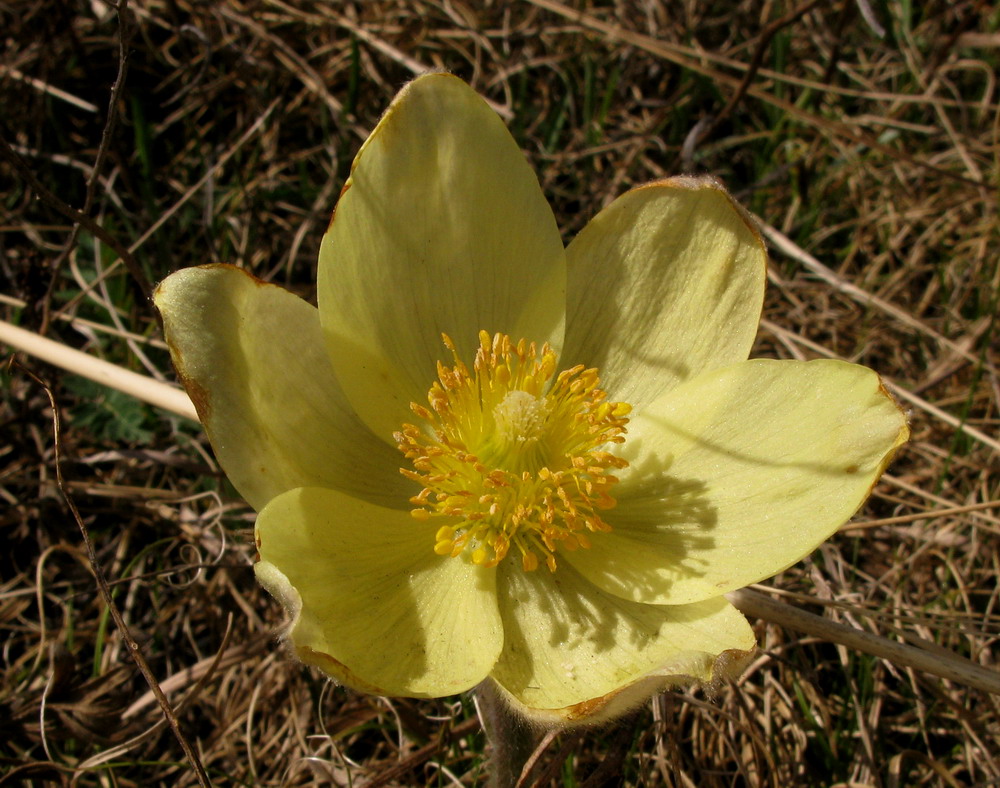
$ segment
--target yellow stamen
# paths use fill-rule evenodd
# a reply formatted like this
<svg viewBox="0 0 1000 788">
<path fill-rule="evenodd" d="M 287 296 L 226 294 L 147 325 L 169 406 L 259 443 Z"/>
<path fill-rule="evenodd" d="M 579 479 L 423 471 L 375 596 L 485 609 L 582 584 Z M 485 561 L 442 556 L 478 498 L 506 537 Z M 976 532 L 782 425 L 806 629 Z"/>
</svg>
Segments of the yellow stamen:
<svg viewBox="0 0 1000 788">
<path fill-rule="evenodd" d="M 598 513 L 616 505 L 610 491 L 618 479 L 610 472 L 628 465 L 607 448 L 624 442 L 630 405 L 607 401 L 596 370 L 579 365 L 556 374 L 556 355 L 547 344 L 540 349 L 523 339 L 514 344 L 507 335 L 481 332 L 472 372 L 461 360 L 450 337 L 443 335 L 444 345 L 452 352 L 454 367 L 437 364 L 438 379 L 428 391 L 429 408 L 413 402 L 410 409 L 426 425 L 424 429 L 407 423 L 394 435 L 398 446 L 413 466 L 400 472 L 423 487 L 411 500 L 415 519 L 446 518 L 435 534 L 434 552 L 455 557 L 470 549 L 473 564 L 494 568 L 514 544 L 521 554 L 523 570 L 532 572 L 540 565 L 539 554 L 550 571 L 556 571 L 556 551 L 590 548 L 589 532 L 611 531 Z"/>
</svg>

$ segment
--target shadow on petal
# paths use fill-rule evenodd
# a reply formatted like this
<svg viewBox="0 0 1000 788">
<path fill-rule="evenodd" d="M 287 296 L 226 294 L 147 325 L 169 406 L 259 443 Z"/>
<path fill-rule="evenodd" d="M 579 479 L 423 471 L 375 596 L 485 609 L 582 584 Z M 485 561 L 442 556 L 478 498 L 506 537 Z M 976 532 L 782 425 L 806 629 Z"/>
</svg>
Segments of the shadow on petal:
<svg viewBox="0 0 1000 788">
<path fill-rule="evenodd" d="M 668 472 L 673 462 L 670 454 L 648 453 L 630 467 L 618 490 L 619 503 L 604 518 L 613 530 L 609 533 L 596 534 L 592 539 L 592 548 L 568 555 L 567 560 L 591 582 L 609 593 L 637 602 L 665 604 L 673 602 L 670 598 L 676 582 L 697 583 L 709 569 L 706 558 L 715 546 L 714 531 L 718 523 L 718 514 L 709 497 L 707 484 L 699 479 L 677 477 Z M 718 595 L 706 592 L 703 597 Z"/>
<path fill-rule="evenodd" d="M 554 571 L 523 572 L 519 567 L 502 565 L 499 580 L 499 597 L 505 637 L 503 652 L 491 676 L 524 705 L 538 709 L 561 709 L 610 695 L 650 675 L 688 676 L 695 680 L 710 680 L 717 657 L 727 650 L 747 651 L 754 647 L 753 633 L 743 616 L 721 597 L 687 605 L 653 605 L 634 602 L 603 591 L 567 564 Z"/>
</svg>

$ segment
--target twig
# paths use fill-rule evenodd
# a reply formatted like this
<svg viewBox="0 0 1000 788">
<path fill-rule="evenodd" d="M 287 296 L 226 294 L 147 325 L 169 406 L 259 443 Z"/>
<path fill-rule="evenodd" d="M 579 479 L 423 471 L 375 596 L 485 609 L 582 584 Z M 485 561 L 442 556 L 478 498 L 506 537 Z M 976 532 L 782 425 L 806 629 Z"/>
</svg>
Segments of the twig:
<svg viewBox="0 0 1000 788">
<path fill-rule="evenodd" d="M 739 609 L 746 614 L 868 654 L 884 659 L 898 666 L 911 668 L 987 692 L 1000 694 L 1000 671 L 991 670 L 953 653 L 946 655 L 899 643 L 854 627 L 829 620 L 779 601 L 752 589 L 745 588 L 727 594 L 727 598 Z"/>
<path fill-rule="evenodd" d="M 932 339 L 937 343 L 970 362 L 978 362 L 977 356 L 918 320 L 902 309 L 844 279 L 777 229 L 758 216 L 754 216 L 762 232 L 777 250 L 800 263 L 808 270 L 838 291 L 846 294 L 859 303 L 873 307 L 891 316 L 905 325 Z"/>
<path fill-rule="evenodd" d="M 453 728 L 445 729 L 439 739 L 425 745 L 414 752 L 401 762 L 391 767 L 362 785 L 361 788 L 380 788 L 385 785 L 396 782 L 401 778 L 435 755 L 442 747 L 445 737 L 449 739 L 460 738 L 475 731 L 479 728 L 479 719 L 474 717 L 461 722 Z"/>
<path fill-rule="evenodd" d="M 754 53 L 741 82 L 722 110 L 706 125 L 698 131 L 693 147 L 695 148 L 712 134 L 728 117 L 746 94 L 758 71 L 770 44 L 775 35 L 782 29 L 792 24 L 819 5 L 822 0 L 810 0 L 783 17 L 770 23 L 761 33 Z"/>
<path fill-rule="evenodd" d="M 740 83 L 735 77 L 704 65 L 699 61 L 712 60 L 719 62 L 726 59 L 701 51 L 657 39 L 605 21 L 556 0 L 529 0 L 532 4 L 577 23 L 587 33 L 598 33 L 608 40 L 625 42 L 651 54 L 665 59 L 693 72 L 707 76 L 718 83 L 738 87 Z M 793 102 L 772 94 L 762 87 L 749 84 L 745 93 L 780 109 L 789 116 L 856 145 L 861 145 L 891 158 L 949 179 L 978 187 L 986 199 L 987 183 L 952 172 L 929 161 L 917 158 L 883 143 L 875 136 L 861 131 L 844 122 L 829 119 L 803 109 Z M 726 62 L 726 65 L 746 69 L 745 64 Z M 769 77 L 774 72 L 766 72 Z"/>
<path fill-rule="evenodd" d="M 31 779 L 57 781 L 64 772 L 68 774 L 73 771 L 70 767 L 50 761 L 35 761 L 28 763 L 21 763 L 0 777 L 0 786 L 19 784 L 23 786 Z M 4 764 L 9 767 L 12 763 L 8 762 Z"/>
<path fill-rule="evenodd" d="M 539 786 L 552 784 L 567 759 L 574 750 L 578 749 L 583 735 L 580 730 L 568 732 L 558 751 L 546 761 L 542 761 L 542 756 L 559 733 L 558 729 L 553 729 L 546 734 L 538 745 L 530 760 L 526 763 L 519 778 L 513 788 L 535 788 Z"/>
<path fill-rule="evenodd" d="M 85 318 L 78 315 L 64 314 L 60 311 L 55 314 L 56 319 L 63 321 L 82 334 L 89 336 L 86 329 L 92 332 L 105 334 L 134 342 L 161 349 L 166 349 L 167 345 L 162 339 L 146 336 L 130 331 L 122 330 L 98 321 Z M 0 304 L 10 306 L 16 309 L 26 309 L 28 305 L 26 301 L 0 292 Z"/>
<path fill-rule="evenodd" d="M 194 407 L 186 393 L 182 390 L 94 357 L 6 322 L 0 320 L 0 341 L 68 371 L 78 374 L 183 417 L 198 421 Z"/>
<path fill-rule="evenodd" d="M 99 561 L 87 528 L 65 484 L 61 467 L 61 435 L 59 414 L 54 395 L 49 387 L 31 371 L 21 367 L 23 371 L 43 389 L 49 401 L 52 414 L 54 465 L 57 486 L 81 533 L 87 552 L 88 558 L 102 597 L 133 660 L 160 704 L 161 709 L 193 769 L 202 788 L 210 788 L 211 783 L 196 753 L 181 730 L 180 725 L 169 702 L 144 657 L 139 643 L 134 639 L 115 601 Z"/>
<path fill-rule="evenodd" d="M 111 90 L 106 119 L 99 146 L 90 175 L 87 180 L 85 197 L 81 213 L 89 215 L 92 207 L 96 190 L 115 126 L 116 110 L 120 95 L 124 85 L 128 69 L 128 47 L 132 30 L 128 23 L 128 17 L 123 16 L 127 10 L 127 0 L 121 0 L 117 8 L 117 14 L 119 21 L 119 54 L 118 73 Z M 42 317 L 39 333 L 46 334 L 51 319 L 50 304 L 61 269 L 76 243 L 82 224 L 76 222 L 63 250 L 52 265 L 49 282 L 42 305 Z"/>
<path fill-rule="evenodd" d="M 171 685 L 178 685 L 177 678 L 186 681 L 190 678 L 189 674 L 200 673 L 193 687 L 177 702 L 176 711 L 180 711 L 192 701 L 198 697 L 217 669 L 223 665 L 228 650 L 227 646 L 232 630 L 232 612 L 227 619 L 227 624 L 219 650 L 213 657 L 204 659 L 188 670 L 171 676 L 160 685 L 164 693 L 172 689 Z M 164 719 L 159 719 L 156 723 L 139 734 L 78 764 L 76 768 L 80 773 L 118 758 L 127 751 L 156 735 L 168 722 Z M 153 701 L 157 700 L 154 693 L 148 694 L 131 705 L 122 716 L 122 720 L 126 721 L 144 707 L 147 696 L 154 695 Z M 245 655 L 245 649 L 239 648 L 240 652 Z"/>
<path fill-rule="evenodd" d="M 868 529 L 883 526 L 901 524 L 947 516 L 951 516 L 995 508 L 1000 509 L 1000 500 L 992 500 L 985 502 L 956 507 L 922 512 L 873 520 L 849 522 L 840 528 L 839 532 Z"/>
<path fill-rule="evenodd" d="M 217 176 L 225 165 L 264 124 L 278 106 L 282 104 L 284 98 L 280 96 L 272 101 L 262 114 L 247 129 L 233 145 L 209 167 L 203 175 L 174 203 L 159 215 L 156 221 L 142 233 L 138 239 L 132 243 L 127 252 L 131 256 L 210 181 Z M 93 287 L 116 270 L 117 262 L 104 268 L 89 284 Z M 80 293 L 62 306 L 63 310 L 70 310 L 76 302 L 83 299 L 84 294 Z"/>
<path fill-rule="evenodd" d="M 0 75 L 6 74 L 14 79 L 24 82 L 40 92 L 45 93 L 70 104 L 89 113 L 95 113 L 99 110 L 97 106 L 41 80 L 25 74 L 18 69 L 11 66 L 0 63 Z"/>
<path fill-rule="evenodd" d="M 624 767 L 624 763 L 636 734 L 637 728 L 641 718 L 635 711 L 620 721 L 618 728 L 610 738 L 610 742 L 607 753 L 597 768 L 581 783 L 580 788 L 599 788 L 610 785 L 618 784 L 619 780 L 616 776 L 620 776 Z"/>
<path fill-rule="evenodd" d="M 95 236 L 112 248 L 125 264 L 135 283 L 146 299 L 150 298 L 152 290 L 150 283 L 132 253 L 91 217 L 61 200 L 40 182 L 27 164 L 10 146 L 4 138 L 0 135 L 0 157 L 7 161 L 22 177 L 41 200 L 70 220 L 81 225 Z"/>
</svg>

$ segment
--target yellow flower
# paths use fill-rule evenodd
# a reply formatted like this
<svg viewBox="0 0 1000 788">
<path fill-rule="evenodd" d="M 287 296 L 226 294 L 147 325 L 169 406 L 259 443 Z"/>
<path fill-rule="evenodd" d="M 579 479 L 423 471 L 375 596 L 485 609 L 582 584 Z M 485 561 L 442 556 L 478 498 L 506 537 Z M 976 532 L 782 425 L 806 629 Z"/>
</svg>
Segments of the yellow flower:
<svg viewBox="0 0 1000 788">
<path fill-rule="evenodd" d="M 605 208 L 565 250 L 550 209 L 521 152 L 496 114 L 466 84 L 448 74 L 419 77 L 401 91 L 355 160 L 319 254 L 318 308 L 228 265 L 185 269 L 167 278 L 155 293 L 173 358 L 226 473 L 257 512 L 257 577 L 290 613 L 289 637 L 299 658 L 358 690 L 385 695 L 432 697 L 459 693 L 490 677 L 517 709 L 534 718 L 588 721 L 615 713 L 666 685 L 711 678 L 754 647 L 752 630 L 723 594 L 771 576 L 806 556 L 855 512 L 908 432 L 904 417 L 869 369 L 835 361 L 747 360 L 763 303 L 765 248 L 751 221 L 712 179 L 675 178 L 633 189 Z"/>
</svg>

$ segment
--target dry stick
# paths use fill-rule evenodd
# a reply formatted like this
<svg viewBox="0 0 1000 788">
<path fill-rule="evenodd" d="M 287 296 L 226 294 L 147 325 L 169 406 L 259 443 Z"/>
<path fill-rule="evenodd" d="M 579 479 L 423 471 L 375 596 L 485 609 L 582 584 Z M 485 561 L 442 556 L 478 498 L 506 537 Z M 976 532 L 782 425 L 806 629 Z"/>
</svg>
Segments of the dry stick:
<svg viewBox="0 0 1000 788">
<path fill-rule="evenodd" d="M 198 697 L 217 669 L 223 666 L 225 656 L 229 650 L 227 645 L 232 632 L 232 624 L 233 614 L 230 612 L 222 642 L 219 649 L 214 657 L 204 659 L 188 670 L 170 677 L 161 684 L 161 689 L 165 693 L 178 684 L 177 679 L 185 680 L 189 678 L 187 674 L 197 672 L 200 667 L 208 663 L 207 669 L 201 670 L 192 688 L 178 701 L 175 711 L 179 711 Z M 99 753 L 76 765 L 76 772 L 83 772 L 118 758 L 129 750 L 153 737 L 167 724 L 167 720 L 161 719 L 140 734 Z M 123 721 L 128 720 L 131 711 L 136 708 L 137 703 L 133 703 L 122 716 Z M 144 695 L 140 702 L 146 699 Z M 239 660 L 233 660 L 234 664 Z"/>
<path fill-rule="evenodd" d="M 217 161 L 209 167 L 206 171 L 177 201 L 161 214 L 158 218 L 130 247 L 129 251 L 133 252 L 137 250 L 207 183 L 218 174 L 228 162 L 243 146 L 267 121 L 276 108 L 282 103 L 284 97 L 280 96 L 273 100 L 259 117 L 244 131 L 233 145 L 221 155 Z"/>
<path fill-rule="evenodd" d="M 30 76 L 11 66 L 0 63 L 0 75 L 7 75 L 16 80 L 26 83 L 41 93 L 45 93 L 70 104 L 89 113 L 95 113 L 99 110 L 97 106 L 44 81 Z"/>
<path fill-rule="evenodd" d="M 81 212 L 88 215 L 92 207 L 101 170 L 104 164 L 110 144 L 115 124 L 117 104 L 124 85 L 128 69 L 128 45 L 131 39 L 131 30 L 128 17 L 123 17 L 126 11 L 128 0 L 121 0 L 117 8 L 117 14 L 119 22 L 119 53 L 118 74 L 112 87 L 108 107 L 108 112 L 97 154 L 90 174 L 87 181 L 84 203 Z M 82 225 L 75 223 L 64 248 L 55 261 L 50 272 L 50 280 L 43 299 L 41 324 L 39 334 L 46 334 L 51 319 L 50 305 L 60 271 L 74 248 Z"/>
<path fill-rule="evenodd" d="M 211 784 L 198 756 L 181 730 L 179 722 L 142 653 L 139 643 L 132 637 L 129 628 L 115 602 L 101 566 L 87 528 L 77 508 L 64 483 L 61 466 L 61 442 L 60 421 L 55 398 L 50 388 L 32 372 L 22 367 L 23 371 L 43 389 L 49 401 L 52 413 L 54 466 L 57 486 L 81 532 L 91 566 L 102 597 L 133 660 L 157 699 L 166 718 L 195 773 L 202 788 L 210 788 Z"/>
<path fill-rule="evenodd" d="M 978 363 L 979 357 L 924 324 L 902 309 L 845 280 L 778 230 L 760 218 L 755 216 L 756 221 L 764 234 L 776 249 L 799 263 L 837 290 L 846 294 L 859 303 L 876 308 L 898 320 L 905 325 L 923 334 L 954 353 L 973 363 Z"/>
<path fill-rule="evenodd" d="M 925 75 L 929 82 L 935 76 L 938 69 L 952 52 L 961 36 L 978 23 L 978 14 L 988 0 L 977 0 L 972 9 L 955 26 L 950 34 L 934 53 L 927 64 Z"/>
<path fill-rule="evenodd" d="M 894 395 L 938 418 L 940 420 L 977 441 L 989 446 L 1000 453 L 1000 441 L 991 437 L 982 431 L 969 425 L 962 419 L 946 412 L 919 396 L 909 391 L 891 379 L 883 376 L 883 381 Z"/>
<path fill-rule="evenodd" d="M 406 68 L 414 74 L 418 75 L 436 70 L 435 67 L 425 64 L 420 61 L 410 57 L 384 40 L 379 38 L 373 34 L 362 25 L 357 24 L 341 14 L 329 18 L 335 19 L 337 24 L 348 30 L 354 35 L 378 51 Z M 513 113 L 510 108 L 487 97 L 486 102 L 495 112 L 509 122 L 513 117 Z"/>
<path fill-rule="evenodd" d="M 444 736 L 450 739 L 459 738 L 476 731 L 479 727 L 479 720 L 473 716 L 452 728 L 445 730 L 437 740 L 425 745 L 408 756 L 402 761 L 362 784 L 359 788 L 378 788 L 396 782 L 402 777 L 414 770 L 441 750 Z"/>
<path fill-rule="evenodd" d="M 531 761 L 526 764 L 513 788 L 537 788 L 537 786 L 552 784 L 571 753 L 579 748 L 583 734 L 582 730 L 569 731 L 559 750 L 546 762 L 542 762 L 542 756 L 549 745 L 559 732 L 556 728 L 546 734 L 536 749 Z"/>
<path fill-rule="evenodd" d="M 619 728 L 610 737 L 610 743 L 606 754 L 596 769 L 580 783 L 580 788 L 598 788 L 619 783 L 621 772 L 623 768 L 639 724 L 638 712 L 632 712 L 629 716 L 625 717 Z M 619 779 L 614 779 L 617 774 Z"/>
<path fill-rule="evenodd" d="M 533 782 L 529 782 L 541 767 L 543 756 L 548 748 L 560 733 L 557 727 L 544 732 L 540 731 L 536 733 L 537 745 L 518 771 L 515 767 L 513 771 L 517 779 L 517 788 L 530 788 L 534 785 L 542 784 L 541 774 Z M 570 732 L 567 743 L 564 743 L 563 748 L 568 743 L 571 747 L 579 743 L 579 736 Z M 496 761 L 498 749 L 492 736 L 487 735 L 493 745 L 493 753 L 491 757 Z M 494 761 L 491 765 L 491 778 L 496 782 L 497 765 Z M 511 766 L 506 766 L 507 771 L 512 771 Z M 484 730 L 489 731 L 484 724 Z M 519 724 L 526 724 L 522 720 Z"/>
<path fill-rule="evenodd" d="M 231 8 L 225 3 L 220 6 L 220 14 L 233 23 L 245 27 L 259 39 L 267 41 L 274 47 L 277 57 L 307 90 L 311 92 L 325 104 L 335 122 L 339 121 L 344 114 L 342 103 L 334 97 L 328 88 L 325 81 L 309 63 L 305 57 L 301 55 L 281 37 L 269 31 L 265 25 L 258 24 L 253 20 Z M 359 137 L 364 138 L 364 130 L 354 123 L 351 128 Z M 288 67 L 289 62 L 294 68 Z"/>
<path fill-rule="evenodd" d="M 200 693 L 217 670 L 231 667 L 247 661 L 248 657 L 260 654 L 268 643 L 273 642 L 273 634 L 265 633 L 239 645 L 229 648 L 228 644 L 232 633 L 232 613 L 230 613 L 223 639 L 215 655 L 203 659 L 179 672 L 173 674 L 161 683 L 161 688 L 166 694 L 183 688 L 188 685 L 192 685 L 178 704 L 178 708 L 185 706 Z M 121 715 L 122 720 L 127 722 L 141 713 L 157 701 L 152 692 L 148 692 L 131 703 Z M 123 578 L 120 583 L 134 578 Z M 104 753 L 99 755 L 103 759 Z"/>
<path fill-rule="evenodd" d="M 132 253 L 119 242 L 102 226 L 89 216 L 67 204 L 50 191 L 39 181 L 25 161 L 13 150 L 4 138 L 0 135 L 0 157 L 8 162 L 23 178 L 39 199 L 69 219 L 81 225 L 95 236 L 112 248 L 125 264 L 134 281 L 147 299 L 151 296 L 152 287 Z"/>
<path fill-rule="evenodd" d="M 832 85 L 842 53 L 844 41 L 844 32 L 848 25 L 853 19 L 854 12 L 857 7 L 857 3 L 850 0 L 845 0 L 841 6 L 841 10 L 832 29 L 834 40 L 833 46 L 830 50 L 823 73 L 819 80 L 820 84 L 825 85 L 828 92 L 832 91 Z"/>
<path fill-rule="evenodd" d="M 810 0 L 783 17 L 770 23 L 760 34 L 758 44 L 741 82 L 727 103 L 715 118 L 699 130 L 693 146 L 695 148 L 715 131 L 733 111 L 746 94 L 761 66 L 763 59 L 774 36 L 782 29 L 792 24 L 819 5 L 822 0 Z"/>
<path fill-rule="evenodd" d="M 72 774 L 73 769 L 65 765 L 49 761 L 36 761 L 18 766 L 0 777 L 0 786 L 11 785 L 26 785 L 29 779 L 47 780 L 57 780 L 62 773 Z"/>
<path fill-rule="evenodd" d="M 865 521 L 850 522 L 840 527 L 839 532 L 868 529 L 877 527 L 907 523 L 947 516 L 962 514 L 995 508 L 1000 509 L 1000 499 L 980 503 L 944 509 Z"/>
<path fill-rule="evenodd" d="M 119 329 L 94 320 L 90 320 L 79 316 L 64 314 L 59 311 L 54 317 L 68 324 L 74 329 L 85 336 L 89 336 L 84 329 L 103 334 L 161 349 L 166 349 L 168 345 L 161 339 L 142 335 L 131 331 Z M 0 292 L 0 304 L 10 306 L 16 309 L 25 309 L 28 305 L 26 301 Z"/>
<path fill-rule="evenodd" d="M 282 100 L 280 97 L 275 99 L 230 148 L 212 165 L 198 181 L 194 184 L 169 208 L 158 216 L 157 220 L 127 249 L 127 254 L 131 256 L 210 180 L 217 175 L 225 165 L 262 126 Z M 117 270 L 117 261 L 104 269 L 90 284 L 92 288 Z M 79 294 L 71 299 L 62 307 L 63 311 L 68 310 L 84 297 L 84 294 Z M 119 255 L 120 259 L 128 264 L 125 258 Z M 113 246 L 117 253 L 119 247 Z"/>
<path fill-rule="evenodd" d="M 949 499 L 931 492 L 911 483 L 900 477 L 895 476 L 887 472 L 882 475 L 881 479 L 891 485 L 922 499 L 928 500 L 947 508 L 955 507 L 955 501 Z M 994 524 L 1000 524 L 1000 519 L 993 516 L 986 510 L 969 512 L 970 516 L 980 522 L 984 521 Z M 975 527 L 984 527 L 977 523 Z M 987 529 L 992 531 L 996 529 Z"/>
<path fill-rule="evenodd" d="M 182 390 L 102 360 L 6 322 L 0 320 L 0 342 L 33 355 L 49 363 L 83 376 L 175 414 L 196 421 L 197 415 L 188 395 Z"/>
<path fill-rule="evenodd" d="M 719 83 L 739 87 L 739 79 L 702 64 L 703 60 L 721 62 L 731 67 L 746 68 L 745 64 L 654 38 L 601 20 L 589 14 L 572 8 L 556 0 L 528 0 L 533 4 L 579 24 L 584 30 L 599 33 L 608 39 L 622 41 L 656 56 L 661 57 L 684 68 L 708 77 Z M 845 122 L 831 120 L 802 109 L 793 102 L 777 97 L 763 88 L 750 85 L 746 93 L 774 106 L 790 116 L 817 129 L 823 129 L 840 138 L 881 153 L 897 161 L 902 161 L 952 180 L 977 186 L 987 195 L 987 185 L 980 181 L 955 173 L 924 160 L 919 159 L 880 142 L 877 137 L 854 128 Z M 774 73 L 761 70 L 761 74 L 770 76 Z M 819 84 L 818 89 L 827 90 L 826 86 Z"/>
<path fill-rule="evenodd" d="M 908 667 L 987 692 L 1000 694 L 1000 672 L 986 668 L 956 654 L 943 655 L 912 646 L 901 644 L 880 636 L 818 616 L 774 599 L 754 590 L 744 588 L 725 595 L 744 614 L 762 619 L 887 660 L 897 666 Z"/>
</svg>

